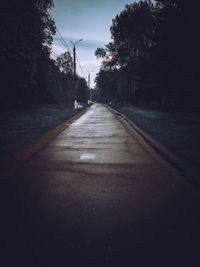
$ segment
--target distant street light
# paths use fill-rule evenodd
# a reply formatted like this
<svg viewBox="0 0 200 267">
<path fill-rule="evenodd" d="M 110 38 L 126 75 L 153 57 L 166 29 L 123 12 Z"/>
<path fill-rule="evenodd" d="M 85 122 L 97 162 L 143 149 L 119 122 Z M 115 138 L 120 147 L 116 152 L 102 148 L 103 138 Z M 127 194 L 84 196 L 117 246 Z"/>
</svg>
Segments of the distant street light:
<svg viewBox="0 0 200 267">
<path fill-rule="evenodd" d="M 83 41 L 83 39 L 82 39 L 78 40 L 78 41 L 74 43 L 70 40 L 71 44 L 72 42 L 73 47 L 73 51 L 74 65 L 74 108 L 76 109 L 78 108 L 77 101 L 77 95 L 76 80 L 76 47 L 75 47 L 78 42 Z"/>
<path fill-rule="evenodd" d="M 89 101 L 88 99 L 88 104 L 92 102 L 92 94 L 90 86 L 90 73 L 94 72 L 93 71 L 89 71 L 91 72 L 88 72 L 88 87 L 90 92 Z"/>
</svg>

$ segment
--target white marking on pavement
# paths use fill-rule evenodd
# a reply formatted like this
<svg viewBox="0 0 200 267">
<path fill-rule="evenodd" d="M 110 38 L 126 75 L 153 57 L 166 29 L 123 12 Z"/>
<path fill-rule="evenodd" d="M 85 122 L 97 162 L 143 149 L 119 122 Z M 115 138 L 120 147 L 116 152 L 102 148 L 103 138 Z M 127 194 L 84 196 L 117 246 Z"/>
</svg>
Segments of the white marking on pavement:
<svg viewBox="0 0 200 267">
<path fill-rule="evenodd" d="M 95 155 L 93 154 L 86 153 L 81 155 L 80 156 L 80 160 L 94 160 L 95 159 Z"/>
</svg>

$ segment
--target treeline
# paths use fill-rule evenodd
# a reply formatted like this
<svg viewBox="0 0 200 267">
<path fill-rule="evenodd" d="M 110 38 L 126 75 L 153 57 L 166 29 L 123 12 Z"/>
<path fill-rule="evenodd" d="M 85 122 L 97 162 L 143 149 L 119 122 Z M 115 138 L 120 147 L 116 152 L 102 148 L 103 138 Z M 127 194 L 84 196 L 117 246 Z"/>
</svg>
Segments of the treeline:
<svg viewBox="0 0 200 267">
<path fill-rule="evenodd" d="M 59 64 L 59 59 L 53 60 L 50 58 L 53 36 L 56 32 L 56 28 L 55 23 L 48 11 L 51 8 L 53 8 L 53 0 L 11 0 L 2 2 L 0 12 L 1 16 L 0 31 L 0 74 L 1 78 L 0 107 L 2 109 L 6 107 L 16 107 L 46 101 L 74 101 L 73 78 L 72 71 L 68 69 L 63 70 Z M 78 101 L 83 102 L 88 100 L 88 88 L 85 80 L 77 76 L 77 83 L 79 95 Z"/>
<path fill-rule="evenodd" d="M 199 108 L 199 95 L 197 57 L 199 48 L 198 43 L 197 17 L 198 17 L 196 4 L 183 0 L 160 0 L 152 1 L 148 0 L 146 1 L 141 1 L 126 5 L 124 10 L 113 19 L 110 29 L 112 41 L 103 48 L 97 48 L 95 55 L 99 58 L 103 59 L 101 68 L 96 78 L 97 89 L 97 98 L 102 101 L 109 101 L 113 100 L 119 102 L 133 104 L 153 104 L 180 107 Z"/>
</svg>

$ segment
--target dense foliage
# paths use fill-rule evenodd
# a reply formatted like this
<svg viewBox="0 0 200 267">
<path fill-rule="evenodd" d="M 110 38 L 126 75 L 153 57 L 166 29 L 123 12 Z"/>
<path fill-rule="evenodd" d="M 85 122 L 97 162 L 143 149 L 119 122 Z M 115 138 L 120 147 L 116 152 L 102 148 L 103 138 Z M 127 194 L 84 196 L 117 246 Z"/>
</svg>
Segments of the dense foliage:
<svg viewBox="0 0 200 267">
<path fill-rule="evenodd" d="M 101 69 L 96 79 L 98 94 L 100 99 L 114 100 L 129 103 L 154 103 L 175 106 L 198 106 L 197 69 L 197 56 L 198 52 L 197 37 L 197 24 L 195 12 L 195 6 L 188 1 L 180 0 L 158 0 L 153 2 L 147 0 L 133 3 L 125 6 L 124 10 L 114 18 L 110 29 L 111 33 L 112 42 L 105 46 L 105 48 L 98 48 L 94 54 L 99 58 L 103 58 Z"/>
<path fill-rule="evenodd" d="M 56 61 L 50 59 L 51 47 L 53 36 L 56 32 L 55 22 L 48 13 L 48 9 L 53 7 L 53 0 L 10 0 L 2 2 L 0 12 L 1 16 L 0 31 L 0 54 L 1 88 L 0 104 L 1 108 L 25 105 L 29 105 L 32 103 L 44 101 L 72 101 L 74 93 L 73 88 L 73 78 L 70 64 L 72 64 L 69 54 L 67 53 L 58 57 Z M 77 77 L 79 81 L 78 85 L 82 88 L 83 92 L 80 101 L 83 100 L 87 101 L 88 88 L 84 80 Z M 67 57 L 68 62 L 64 62 Z"/>
</svg>

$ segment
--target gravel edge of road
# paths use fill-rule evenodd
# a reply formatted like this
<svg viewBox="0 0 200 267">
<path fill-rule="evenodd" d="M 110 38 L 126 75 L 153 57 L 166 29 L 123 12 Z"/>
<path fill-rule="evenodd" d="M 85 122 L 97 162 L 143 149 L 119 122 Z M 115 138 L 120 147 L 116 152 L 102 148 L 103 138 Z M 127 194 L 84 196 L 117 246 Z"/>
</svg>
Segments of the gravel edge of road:
<svg viewBox="0 0 200 267">
<path fill-rule="evenodd" d="M 137 132 L 144 140 L 144 141 L 154 149 L 163 160 L 170 164 L 173 169 L 179 174 L 179 177 L 182 177 L 186 183 L 190 185 L 194 188 L 198 190 L 200 190 L 200 184 L 197 178 L 192 172 L 192 171 L 185 166 L 180 159 L 171 152 L 164 146 L 163 145 L 148 134 L 139 127 L 131 120 L 125 116 L 125 115 L 111 107 L 107 105 L 105 105 L 111 112 L 120 117 L 129 124 L 131 128 Z"/>
</svg>

